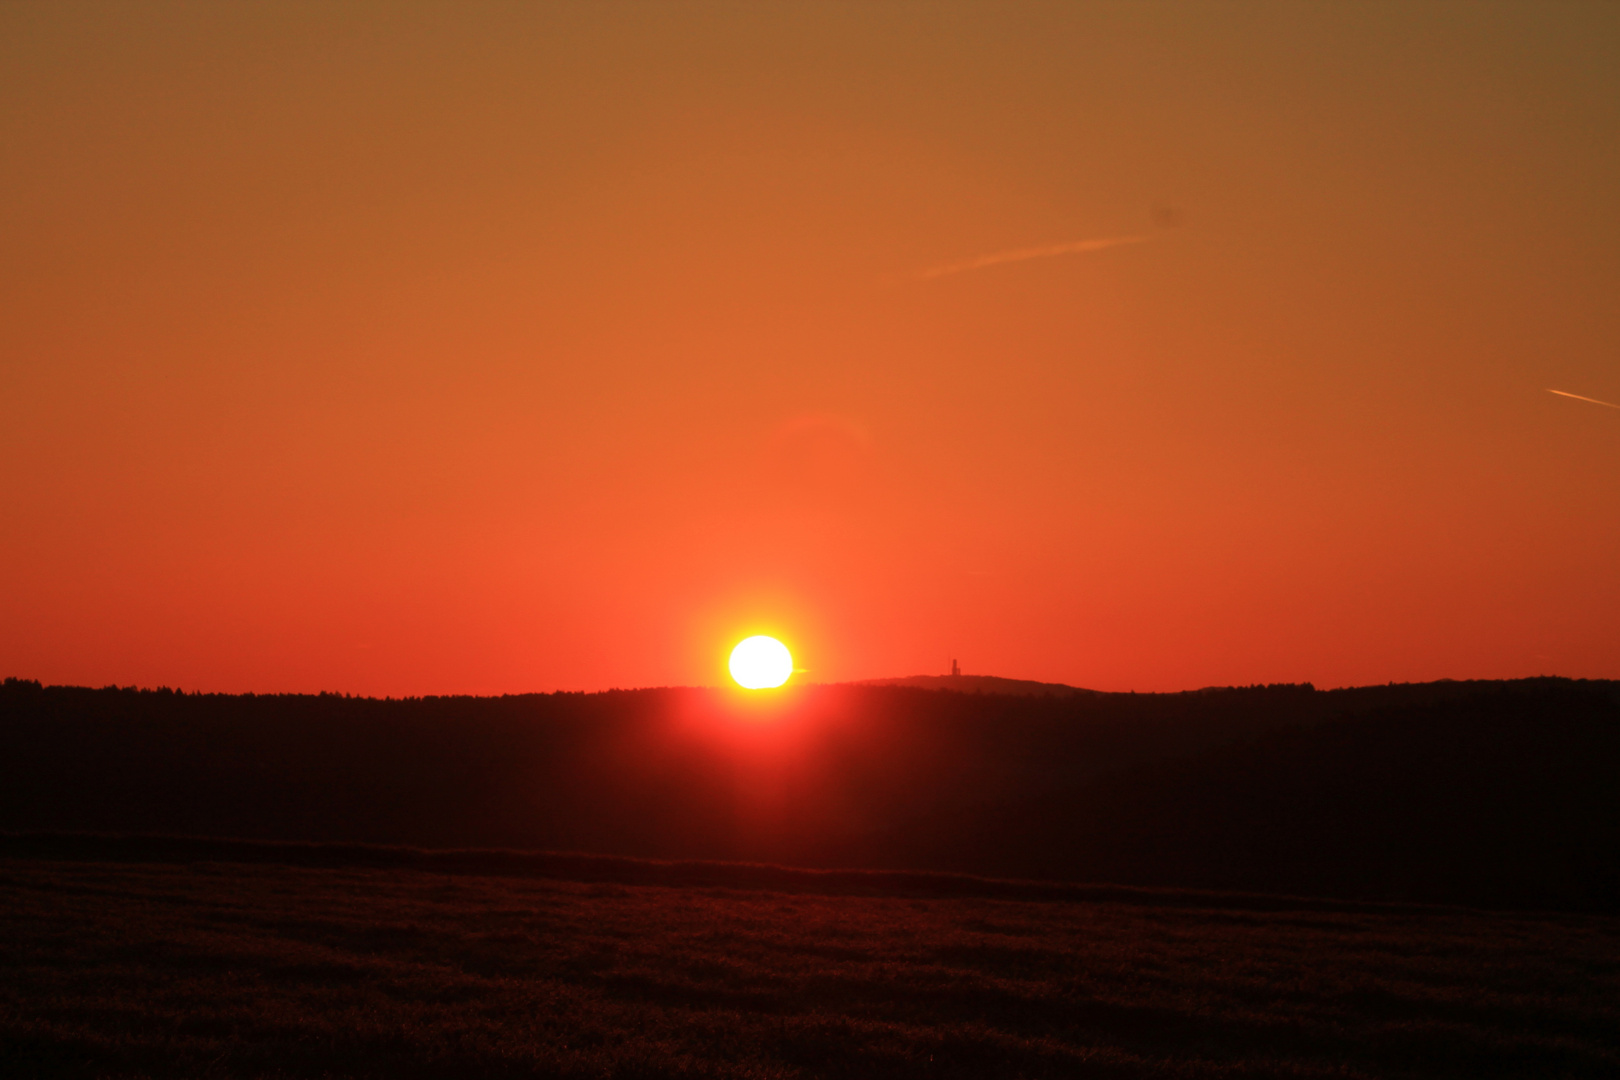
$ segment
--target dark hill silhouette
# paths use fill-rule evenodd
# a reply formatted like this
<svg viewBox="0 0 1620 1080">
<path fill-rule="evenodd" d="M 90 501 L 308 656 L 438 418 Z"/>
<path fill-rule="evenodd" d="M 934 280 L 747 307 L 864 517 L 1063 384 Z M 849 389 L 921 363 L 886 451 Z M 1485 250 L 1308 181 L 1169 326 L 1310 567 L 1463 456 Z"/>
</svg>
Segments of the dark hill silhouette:
<svg viewBox="0 0 1620 1080">
<path fill-rule="evenodd" d="M 0 689 L 0 830 L 192 835 L 270 840 L 572 851 L 647 858 L 740 861 L 801 866 L 961 872 L 1005 877 L 1521 907 L 1620 910 L 1620 696 L 1614 683 L 1540 679 L 1503 683 L 1440 683 L 1315 692 L 1309 685 L 1238 688 L 1174 694 L 1088 694 L 1061 698 L 943 692 L 888 686 L 805 687 L 759 704 L 719 690 L 667 689 L 599 693 L 383 700 L 327 695 L 195 695 L 162 690 L 56 688 L 10 679 Z"/>
<path fill-rule="evenodd" d="M 1097 695 L 1101 692 L 1061 684 L 1011 679 L 995 676 L 958 674 L 941 676 L 925 675 L 859 681 L 851 685 L 874 686 L 898 686 L 969 693 L 1043 697 L 1068 697 Z"/>
</svg>

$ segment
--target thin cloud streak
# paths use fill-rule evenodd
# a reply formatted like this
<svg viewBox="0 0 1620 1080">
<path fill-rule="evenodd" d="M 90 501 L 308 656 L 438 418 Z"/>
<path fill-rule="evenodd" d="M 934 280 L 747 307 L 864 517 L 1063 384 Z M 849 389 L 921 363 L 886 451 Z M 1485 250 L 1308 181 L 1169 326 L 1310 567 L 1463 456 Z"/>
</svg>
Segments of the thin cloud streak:
<svg viewBox="0 0 1620 1080">
<path fill-rule="evenodd" d="M 1548 388 L 1547 392 L 1562 396 L 1596 404 L 1611 408 L 1620 409 L 1620 404 L 1612 403 L 1576 394 Z"/>
<path fill-rule="evenodd" d="M 999 252 L 925 269 L 914 276 L 920 280 L 927 280 L 1002 264 L 1063 255 L 1096 251 L 1118 246 L 1147 242 L 1149 237 L 1141 235 L 1098 238 Z"/>
</svg>

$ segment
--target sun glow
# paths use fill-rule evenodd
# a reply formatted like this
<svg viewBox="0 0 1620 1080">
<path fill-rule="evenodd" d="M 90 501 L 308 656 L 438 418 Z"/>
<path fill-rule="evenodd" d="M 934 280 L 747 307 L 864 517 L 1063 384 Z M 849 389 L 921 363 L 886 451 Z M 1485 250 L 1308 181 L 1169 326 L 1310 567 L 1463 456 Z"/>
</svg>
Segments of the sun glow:
<svg viewBox="0 0 1620 1080">
<path fill-rule="evenodd" d="M 729 661 L 729 670 L 734 680 L 745 689 L 763 689 L 779 687 L 786 683 L 793 671 L 793 662 L 790 652 L 780 641 L 768 636 L 756 635 L 739 642 L 732 650 Z"/>
</svg>

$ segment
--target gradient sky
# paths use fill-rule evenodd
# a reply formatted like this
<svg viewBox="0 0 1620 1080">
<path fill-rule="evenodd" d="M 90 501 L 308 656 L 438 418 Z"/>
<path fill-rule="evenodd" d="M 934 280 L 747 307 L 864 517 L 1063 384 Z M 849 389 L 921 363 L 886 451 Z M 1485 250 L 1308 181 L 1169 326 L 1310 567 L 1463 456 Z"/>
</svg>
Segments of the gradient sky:
<svg viewBox="0 0 1620 1080">
<path fill-rule="evenodd" d="M 815 682 L 962 670 L 1117 690 L 1308 680 L 1324 686 L 1451 677 L 1620 676 L 1620 410 L 1552 393 L 1620 401 L 1620 5 L 880 4 L 411 4 L 0 4 L 0 673 L 71 683 L 406 694 L 718 683 L 729 643 L 749 632 L 778 632 Z"/>
</svg>

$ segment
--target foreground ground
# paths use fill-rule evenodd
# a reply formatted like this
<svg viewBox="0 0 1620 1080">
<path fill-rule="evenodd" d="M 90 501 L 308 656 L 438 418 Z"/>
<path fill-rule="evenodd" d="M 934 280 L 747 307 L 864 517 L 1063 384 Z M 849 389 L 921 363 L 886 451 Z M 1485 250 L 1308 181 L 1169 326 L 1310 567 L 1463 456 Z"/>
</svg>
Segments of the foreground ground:
<svg viewBox="0 0 1620 1080">
<path fill-rule="evenodd" d="M 453 876 L 409 870 L 320 869 L 238 864 L 147 865 L 0 859 L 0 1062 L 15 1076 L 1060 1077 L 1620 1076 L 1620 921 L 1610 917 L 1509 915 L 1443 909 L 1251 910 L 1137 902 L 1091 903 L 812 894 Z"/>
</svg>

